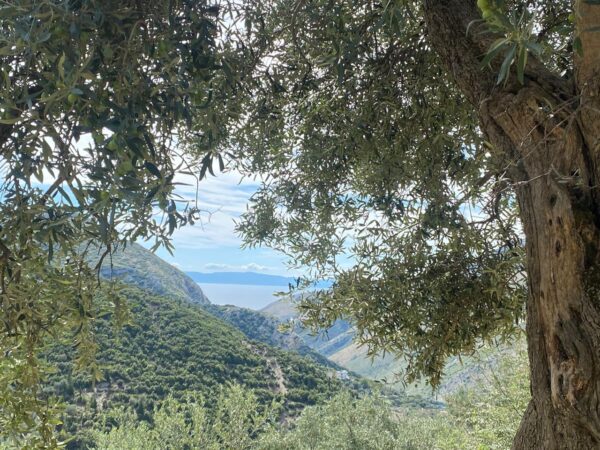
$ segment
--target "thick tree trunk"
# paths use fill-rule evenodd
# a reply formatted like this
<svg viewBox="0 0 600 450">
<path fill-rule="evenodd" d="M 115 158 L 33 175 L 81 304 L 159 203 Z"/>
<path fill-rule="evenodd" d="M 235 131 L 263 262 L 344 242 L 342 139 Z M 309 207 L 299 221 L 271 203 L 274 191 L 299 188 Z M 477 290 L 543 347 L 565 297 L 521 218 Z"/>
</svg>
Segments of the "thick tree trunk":
<svg viewBox="0 0 600 450">
<path fill-rule="evenodd" d="M 514 449 L 600 449 L 600 318 L 598 298 L 598 231 L 588 208 L 584 208 L 574 199 L 568 184 L 564 185 L 551 174 L 529 182 L 519 188 L 518 195 L 527 242 L 529 297 L 527 308 L 527 334 L 529 350 L 532 398 L 514 443 Z"/>
<path fill-rule="evenodd" d="M 598 297 L 597 232 L 594 226 L 582 225 L 578 216 L 584 213 L 573 206 L 569 191 L 547 176 L 520 188 L 519 197 L 527 239 L 529 298 L 527 309 L 527 333 L 531 371 L 532 399 L 515 440 L 514 449 L 585 449 L 600 448 L 600 353 L 600 319 Z"/>
<path fill-rule="evenodd" d="M 567 81 L 554 75 L 534 59 L 527 65 L 525 85 L 510 79 L 506 86 L 496 87 L 492 78 L 482 73 L 479 62 L 493 38 L 465 32 L 468 24 L 480 17 L 473 0 L 424 0 L 424 7 L 430 41 L 454 77 L 458 87 L 475 107 L 484 133 L 504 160 L 506 173 L 513 181 L 519 204 L 526 241 L 529 296 L 527 307 L 527 334 L 530 364 L 532 397 L 513 445 L 513 449 L 600 449 L 600 34 L 582 32 L 600 25 L 600 7 L 577 1 L 579 34 L 584 47 L 583 56 L 575 56 L 575 80 Z"/>
<path fill-rule="evenodd" d="M 481 111 L 483 124 L 493 143 L 510 146 L 517 150 L 517 157 L 509 171 L 515 184 L 526 240 L 529 297 L 527 305 L 527 334 L 530 364 L 532 400 L 527 410 L 514 444 L 514 449 L 600 449 L 600 247 L 597 208 L 593 195 L 596 183 L 588 148 L 578 121 L 568 119 L 573 112 L 556 117 L 544 111 L 543 104 L 556 104 L 557 99 L 546 94 L 532 81 L 529 87 L 514 95 L 502 94 Z"/>
</svg>

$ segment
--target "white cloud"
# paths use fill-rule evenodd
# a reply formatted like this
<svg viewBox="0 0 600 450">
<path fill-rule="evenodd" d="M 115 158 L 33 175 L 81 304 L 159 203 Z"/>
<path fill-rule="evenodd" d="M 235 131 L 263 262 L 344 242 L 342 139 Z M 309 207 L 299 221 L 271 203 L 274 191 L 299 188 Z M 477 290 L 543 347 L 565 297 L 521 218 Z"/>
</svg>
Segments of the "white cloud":
<svg viewBox="0 0 600 450">
<path fill-rule="evenodd" d="M 207 271 L 224 272 L 272 272 L 277 270 L 277 268 L 263 265 L 255 263 L 250 263 L 241 265 L 237 265 L 220 263 L 208 263 L 203 265 L 203 270 Z"/>
<path fill-rule="evenodd" d="M 272 269 L 266 266 L 254 263 L 250 263 L 243 266 L 241 266 L 244 270 L 253 271 L 267 271 Z"/>
<path fill-rule="evenodd" d="M 205 270 L 212 271 L 220 271 L 231 270 L 232 266 L 228 264 L 218 263 L 208 263 L 203 266 L 204 271 Z"/>
<path fill-rule="evenodd" d="M 236 235 L 234 222 L 246 209 L 249 198 L 259 185 L 257 182 L 247 179 L 242 180 L 242 176 L 237 172 L 231 171 L 219 174 L 215 177 L 209 176 L 199 183 L 190 175 L 178 175 L 175 181 L 186 185 L 178 185 L 175 191 L 183 200 L 189 201 L 201 210 L 201 218 L 197 224 L 179 229 L 174 233 L 174 241 L 176 246 L 198 249 L 207 248 L 219 248 L 225 246 L 240 247 L 241 239 Z"/>
</svg>

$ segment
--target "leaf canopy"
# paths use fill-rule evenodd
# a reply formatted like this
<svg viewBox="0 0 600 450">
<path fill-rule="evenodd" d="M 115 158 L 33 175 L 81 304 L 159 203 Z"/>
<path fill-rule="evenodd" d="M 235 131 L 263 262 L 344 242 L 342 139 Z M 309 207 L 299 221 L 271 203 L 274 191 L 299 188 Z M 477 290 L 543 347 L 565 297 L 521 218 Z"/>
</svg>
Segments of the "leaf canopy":
<svg viewBox="0 0 600 450">
<path fill-rule="evenodd" d="M 38 385 L 45 372 L 35 355 L 48 338 L 56 339 L 67 330 L 79 352 L 78 365 L 97 377 L 101 375 L 94 361 L 93 314 L 98 272 L 87 266 L 88 254 L 98 251 L 100 263 L 121 243 L 143 239 L 171 248 L 169 237 L 176 228 L 196 221 L 198 205 L 186 203 L 174 194 L 175 173 L 213 173 L 212 163 L 229 122 L 240 114 L 240 104 L 236 97 L 241 79 L 254 58 L 240 43 L 233 23 L 240 14 L 233 5 L 187 0 L 151 2 L 104 0 L 8 0 L 0 5 L 0 286 L 1 319 L 0 352 L 4 357 L 0 374 L 0 427 L 8 432 L 32 436 L 31 447 L 52 441 L 51 401 L 38 398 Z M 117 322 L 124 304 L 115 293 L 112 303 Z"/>
<path fill-rule="evenodd" d="M 373 352 L 393 351 L 409 359 L 408 379 L 426 375 L 435 386 L 448 356 L 473 351 L 483 341 L 510 336 L 524 318 L 525 280 L 523 261 L 523 240 L 514 193 L 505 172 L 515 162 L 489 144 L 481 132 L 477 111 L 459 89 L 428 40 L 422 1 L 291 1 L 261 2 L 266 44 L 261 65 L 255 67 L 262 82 L 254 87 L 246 121 L 229 143 L 236 148 L 241 170 L 249 174 L 263 173 L 263 183 L 238 228 L 249 245 L 267 244 L 288 253 L 294 263 L 310 269 L 310 279 L 336 279 L 332 290 L 305 297 L 301 305 L 309 324 L 326 326 L 342 316 L 354 320 L 362 343 L 368 344 Z M 570 2 L 481 1 L 482 16 L 470 25 L 469 32 L 498 38 L 470 75 L 473 79 L 489 77 L 503 85 L 511 72 L 525 82 L 525 64 L 533 58 L 540 59 L 552 70 L 565 76 L 572 72 L 571 52 L 573 27 Z"/>
</svg>

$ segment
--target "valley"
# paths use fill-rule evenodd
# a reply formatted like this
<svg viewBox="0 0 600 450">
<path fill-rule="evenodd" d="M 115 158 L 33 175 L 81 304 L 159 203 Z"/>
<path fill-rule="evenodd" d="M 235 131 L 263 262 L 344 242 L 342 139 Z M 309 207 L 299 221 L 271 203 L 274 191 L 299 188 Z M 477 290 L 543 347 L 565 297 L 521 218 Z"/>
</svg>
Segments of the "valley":
<svg viewBox="0 0 600 450">
<path fill-rule="evenodd" d="M 131 409 L 139 420 L 149 420 L 152 412 L 168 397 L 181 402 L 189 395 L 200 396 L 207 405 L 214 405 L 222 386 L 237 385 L 252 390 L 259 404 L 265 406 L 274 401 L 281 402 L 283 417 L 295 417 L 304 407 L 325 401 L 345 387 L 360 391 L 368 388 L 367 384 L 358 380 L 343 383 L 332 375 L 338 367 L 299 341 L 277 332 L 277 323 L 266 316 L 250 310 L 211 304 L 198 285 L 184 274 L 135 243 L 112 257 L 112 268 L 103 268 L 103 286 L 95 304 L 99 315 L 88 338 L 95 348 L 94 363 L 77 368 L 79 356 L 75 348 L 60 344 L 49 345 L 44 351 L 46 361 L 58 369 L 45 382 L 45 396 L 62 398 L 66 405 L 61 434 L 68 442 L 68 449 L 86 448 L 91 445 L 89 433 L 113 413 L 123 408 Z M 115 295 L 126 305 L 126 316 L 121 326 L 115 326 L 115 317 L 101 313 L 115 301 Z"/>
<path fill-rule="evenodd" d="M 78 367 L 78 349 L 60 343 L 47 346 L 44 351 L 46 361 L 57 368 L 44 385 L 44 396 L 61 399 L 65 406 L 59 434 L 65 441 L 68 449 L 94 448 L 105 439 L 117 439 L 115 433 L 126 424 L 157 424 L 155 414 L 171 402 L 180 406 L 197 399 L 210 417 L 223 400 L 223 388 L 234 395 L 238 386 L 257 402 L 249 414 L 269 410 L 277 403 L 277 424 L 295 423 L 306 407 L 330 404 L 346 392 L 357 398 L 367 395 L 382 395 L 397 414 L 421 425 L 431 417 L 444 421 L 448 396 L 452 405 L 461 390 L 476 386 L 498 367 L 509 350 L 499 351 L 485 350 L 477 357 L 449 361 L 447 374 L 436 394 L 424 383 L 405 385 L 396 378 L 403 369 L 403 362 L 390 356 L 371 358 L 366 351 L 353 343 L 354 332 L 350 322 L 338 321 L 329 329 L 316 336 L 297 326 L 286 332 L 279 331 L 279 325 L 297 317 L 294 307 L 287 299 L 279 299 L 260 311 L 229 305 L 213 304 L 200 286 L 185 274 L 138 245 L 132 244 L 112 255 L 111 267 L 104 266 L 102 288 L 96 304 L 98 318 L 89 338 L 95 348 L 94 363 Z M 102 313 L 117 298 L 127 306 L 119 325 L 115 321 L 116 317 Z M 137 428 L 126 433 L 145 432 Z M 124 423 L 123 412 L 130 414 Z"/>
<path fill-rule="evenodd" d="M 326 357 L 332 362 L 360 376 L 378 383 L 388 391 L 399 393 L 414 400 L 417 405 L 432 401 L 431 407 L 442 407 L 446 396 L 451 395 L 466 387 L 475 385 L 485 379 L 486 375 L 496 369 L 500 360 L 504 357 L 510 357 L 524 349 L 524 343 L 520 340 L 504 343 L 497 342 L 494 344 L 482 345 L 477 353 L 470 356 L 456 357 L 449 358 L 439 387 L 435 390 L 424 381 L 407 384 L 403 378 L 407 363 L 391 354 L 383 355 L 370 355 L 367 346 L 358 346 L 354 341 L 355 333 L 351 323 L 339 319 L 332 327 L 314 334 L 300 326 L 295 326 L 294 331 L 307 346 Z M 291 300 L 285 298 L 275 301 L 260 311 L 282 323 L 296 319 L 298 315 Z"/>
</svg>

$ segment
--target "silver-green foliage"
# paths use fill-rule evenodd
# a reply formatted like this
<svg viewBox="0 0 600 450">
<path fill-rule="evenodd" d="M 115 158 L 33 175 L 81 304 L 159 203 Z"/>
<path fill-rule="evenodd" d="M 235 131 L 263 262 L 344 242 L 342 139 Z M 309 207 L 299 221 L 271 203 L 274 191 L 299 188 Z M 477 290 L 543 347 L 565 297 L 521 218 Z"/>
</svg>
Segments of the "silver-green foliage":
<svg viewBox="0 0 600 450">
<path fill-rule="evenodd" d="M 282 431 L 264 436 L 256 446 L 262 450 L 314 450 L 321 449 L 352 450 L 390 450 L 403 448 L 415 438 L 423 442 L 433 444 L 426 433 L 413 433 L 413 418 L 402 418 L 399 422 L 390 407 L 381 397 L 367 397 L 359 400 L 355 399 L 348 393 L 342 393 L 325 405 L 307 408 L 290 431 Z M 404 425 L 410 425 L 407 434 Z"/>
<path fill-rule="evenodd" d="M 349 2 L 272 0 L 260 2 L 264 19 L 266 61 L 262 86 L 253 86 L 254 97 L 246 105 L 247 120 L 234 135 L 234 147 L 238 153 L 241 170 L 249 174 L 264 173 L 262 185 L 238 227 L 248 245 L 268 245 L 286 252 L 294 263 L 309 269 L 313 278 L 336 280 L 330 292 L 305 297 L 300 307 L 310 325 L 329 326 L 342 316 L 353 320 L 359 341 L 378 351 L 398 352 L 408 360 L 407 372 L 411 380 L 425 375 L 436 385 L 449 356 L 473 351 L 480 341 L 512 334 L 524 313 L 523 241 L 513 192 L 505 172 L 510 162 L 482 133 L 476 111 L 460 91 L 426 34 L 424 1 Z M 546 49 L 546 60 L 558 71 L 565 67 L 564 50 L 558 48 L 573 30 L 567 18 L 573 7 L 569 1 L 547 2 L 498 1 L 487 20 L 476 10 L 469 33 L 478 36 L 496 32 L 502 39 L 492 56 L 473 65 L 473 78 L 487 79 L 505 60 L 501 82 L 514 64 L 521 79 L 527 55 Z M 531 29 L 549 30 L 532 45 Z M 445 1 L 431 7 L 443 10 Z"/>
<path fill-rule="evenodd" d="M 174 174 L 189 170 L 202 179 L 212 168 L 214 144 L 222 138 L 227 118 L 239 114 L 236 90 L 242 67 L 252 60 L 235 42 L 235 29 L 230 36 L 223 16 L 227 11 L 229 21 L 237 14 L 225 5 L 185 0 L 154 2 L 99 0 L 68 1 L 46 0 L 10 0 L 0 2 L 0 235 L 0 296 L 1 312 L 0 353 L 5 357 L 0 368 L 0 436 L 9 435 L 17 441 L 24 435 L 32 436 L 28 448 L 57 445 L 52 436 L 53 410 L 39 396 L 39 384 L 45 372 L 35 355 L 47 339 L 55 339 L 66 329 L 78 351 L 78 364 L 100 377 L 94 361 L 93 319 L 98 307 L 95 295 L 96 274 L 87 267 L 81 242 L 93 240 L 101 246 L 101 260 L 119 243 L 139 239 L 152 239 L 170 249 L 169 237 L 175 228 L 197 220 L 197 208 L 174 195 Z M 107 303 L 117 316 L 122 315 L 122 301 L 116 295 Z"/>
<path fill-rule="evenodd" d="M 443 412 L 395 411 L 381 397 L 368 397 L 357 400 L 347 393 L 340 394 L 325 405 L 307 408 L 290 430 L 279 430 L 266 435 L 257 443 L 257 448 L 263 450 L 307 450 L 326 449 L 349 450 L 446 450 L 465 449 L 498 450 L 511 448 L 512 440 L 530 396 L 525 352 L 521 347 L 516 353 L 500 357 L 496 363 L 482 374 L 481 382 L 448 397 L 448 408 Z"/>
<path fill-rule="evenodd" d="M 170 397 L 154 412 L 152 425 L 145 422 L 137 422 L 132 412 L 122 409 L 107 417 L 107 421 L 118 424 L 107 432 L 96 431 L 92 434 L 96 443 L 95 448 L 99 450 L 164 450 L 193 449 L 204 450 L 237 449 L 241 450 L 253 448 L 253 440 L 261 432 L 268 428 L 273 421 L 278 407 L 274 404 L 260 412 L 258 400 L 254 394 L 238 385 L 232 385 L 222 390 L 214 408 L 207 408 L 200 398 L 191 398 L 185 402 L 179 402 Z"/>
<path fill-rule="evenodd" d="M 494 367 L 484 372 L 481 380 L 475 389 L 463 389 L 449 398 L 448 403 L 448 413 L 457 429 L 464 430 L 468 445 L 464 448 L 481 448 L 489 450 L 498 450 L 510 448 L 524 412 L 530 399 L 529 378 L 526 350 L 524 342 L 520 341 L 517 345 L 515 352 L 501 358 L 496 363 Z"/>
</svg>

